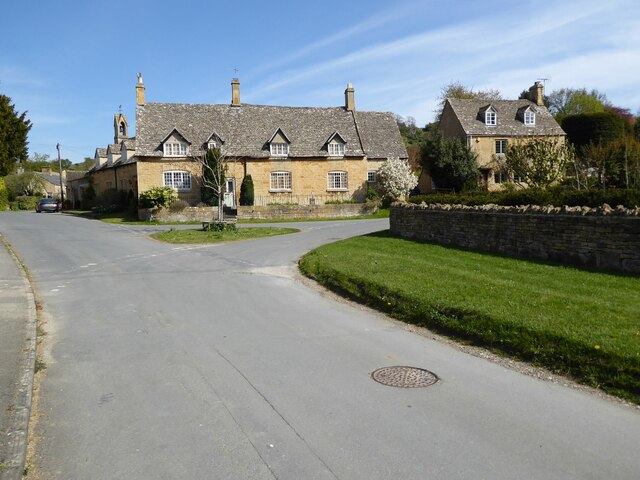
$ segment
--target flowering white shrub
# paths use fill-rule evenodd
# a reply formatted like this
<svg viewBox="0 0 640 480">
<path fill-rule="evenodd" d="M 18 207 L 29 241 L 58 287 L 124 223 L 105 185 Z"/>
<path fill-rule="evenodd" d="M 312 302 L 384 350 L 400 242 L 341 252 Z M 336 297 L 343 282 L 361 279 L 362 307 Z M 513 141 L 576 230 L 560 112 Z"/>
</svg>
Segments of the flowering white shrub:
<svg viewBox="0 0 640 480">
<path fill-rule="evenodd" d="M 390 158 L 378 169 L 377 176 L 380 188 L 384 196 L 389 198 L 395 200 L 403 196 L 407 196 L 412 189 L 418 184 L 418 180 L 412 171 L 407 160 L 398 158 Z"/>
</svg>

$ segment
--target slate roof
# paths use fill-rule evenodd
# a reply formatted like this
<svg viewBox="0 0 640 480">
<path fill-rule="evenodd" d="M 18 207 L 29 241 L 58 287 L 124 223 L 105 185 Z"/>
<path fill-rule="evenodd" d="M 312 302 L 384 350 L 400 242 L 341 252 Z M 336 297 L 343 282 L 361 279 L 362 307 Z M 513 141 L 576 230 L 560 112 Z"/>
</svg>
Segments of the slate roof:
<svg viewBox="0 0 640 480">
<path fill-rule="evenodd" d="M 289 157 L 327 157 L 326 140 L 337 131 L 346 143 L 345 157 L 360 157 L 366 154 L 369 158 L 408 157 L 393 114 L 374 112 L 351 112 L 341 107 L 323 108 L 268 106 L 244 104 L 238 107 L 228 105 L 148 103 L 137 108 L 136 143 L 136 156 L 162 157 L 162 141 L 174 128 L 194 147 L 204 146 L 214 131 L 223 141 L 223 153 L 230 156 L 254 158 L 270 158 L 268 141 L 279 128 L 283 131 L 291 142 L 289 148 Z"/>
<path fill-rule="evenodd" d="M 565 135 L 565 133 L 549 112 L 546 107 L 537 105 L 529 100 L 493 100 L 459 99 L 449 98 L 447 100 L 467 135 L 508 136 L 547 135 Z M 497 122 L 496 126 L 486 126 L 483 113 L 491 105 L 496 112 Z M 528 106 L 536 113 L 534 126 L 524 125 L 523 112 Z"/>
<path fill-rule="evenodd" d="M 54 174 L 50 174 L 38 172 L 35 172 L 41 177 L 48 182 L 56 186 L 60 186 L 60 175 L 56 173 Z M 66 182 L 63 176 L 62 183 L 65 186 Z"/>
<path fill-rule="evenodd" d="M 106 157 L 107 155 L 107 149 L 103 148 L 96 148 L 96 154 L 100 157 Z"/>
<path fill-rule="evenodd" d="M 120 144 L 109 144 L 107 151 L 108 152 L 110 151 L 111 153 L 120 154 L 121 152 L 122 145 Z"/>
</svg>

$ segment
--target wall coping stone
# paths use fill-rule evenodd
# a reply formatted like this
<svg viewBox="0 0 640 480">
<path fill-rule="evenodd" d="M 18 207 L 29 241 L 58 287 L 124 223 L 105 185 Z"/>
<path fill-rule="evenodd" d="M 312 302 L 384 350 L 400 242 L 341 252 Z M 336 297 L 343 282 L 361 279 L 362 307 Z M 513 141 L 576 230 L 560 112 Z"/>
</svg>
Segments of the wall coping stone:
<svg viewBox="0 0 640 480">
<path fill-rule="evenodd" d="M 551 205 L 546 206 L 532 205 L 508 206 L 493 204 L 477 205 L 449 204 L 427 204 L 423 201 L 420 205 L 406 202 L 395 202 L 393 206 L 399 208 L 418 210 L 453 211 L 490 213 L 525 214 L 556 215 L 593 216 L 613 216 L 640 217 L 640 206 L 630 209 L 623 206 L 619 205 L 614 208 L 606 203 L 598 207 L 576 206 L 574 207 L 565 205 L 559 207 Z"/>
</svg>

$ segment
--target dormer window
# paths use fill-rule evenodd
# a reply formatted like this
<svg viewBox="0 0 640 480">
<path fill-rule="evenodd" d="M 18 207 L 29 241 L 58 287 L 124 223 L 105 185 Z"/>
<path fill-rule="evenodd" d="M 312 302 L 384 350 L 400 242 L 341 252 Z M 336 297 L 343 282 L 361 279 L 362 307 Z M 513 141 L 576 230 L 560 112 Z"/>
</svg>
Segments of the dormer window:
<svg viewBox="0 0 640 480">
<path fill-rule="evenodd" d="M 338 132 L 334 132 L 327 140 L 326 143 L 328 155 L 331 157 L 343 157 L 345 154 L 345 147 L 346 143 L 343 139 Z"/>
<path fill-rule="evenodd" d="M 485 113 L 485 124 L 488 126 L 493 126 L 497 125 L 497 116 L 495 111 L 491 109 L 488 109 Z"/>
<path fill-rule="evenodd" d="M 271 137 L 268 141 L 270 150 L 270 155 L 273 157 L 287 157 L 289 154 L 289 145 L 291 142 L 282 129 L 278 128 Z"/>
<path fill-rule="evenodd" d="M 209 137 L 209 138 L 206 143 L 206 148 L 209 150 L 217 149 L 221 149 L 224 142 L 220 136 L 215 132 L 213 132 Z"/>
<path fill-rule="evenodd" d="M 162 141 L 163 153 L 165 157 L 183 157 L 189 155 L 189 142 L 177 129 L 173 129 Z"/>
<path fill-rule="evenodd" d="M 345 147 L 344 143 L 330 143 L 328 146 L 328 150 L 329 156 L 344 156 L 345 151 Z"/>
<path fill-rule="evenodd" d="M 524 112 L 524 124 L 528 126 L 535 126 L 535 112 L 531 111 L 532 110 L 528 110 Z"/>
<path fill-rule="evenodd" d="M 174 141 L 169 141 L 164 143 L 164 151 L 163 149 L 164 156 L 173 157 L 186 156 L 188 151 L 188 145 L 182 142 Z"/>
<path fill-rule="evenodd" d="M 285 157 L 288 156 L 289 150 L 289 144 L 282 142 L 271 142 L 270 145 L 270 150 L 271 156 Z"/>
</svg>

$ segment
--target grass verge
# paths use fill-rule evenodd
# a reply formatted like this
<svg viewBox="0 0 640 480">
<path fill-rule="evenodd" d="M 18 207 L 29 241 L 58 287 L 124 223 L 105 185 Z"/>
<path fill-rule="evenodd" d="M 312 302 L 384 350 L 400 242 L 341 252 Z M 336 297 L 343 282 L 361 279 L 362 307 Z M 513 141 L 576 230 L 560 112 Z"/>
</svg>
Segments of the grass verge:
<svg viewBox="0 0 640 480">
<path fill-rule="evenodd" d="M 206 231 L 202 230 L 171 230 L 163 232 L 159 232 L 151 235 L 155 239 L 174 244 L 196 244 L 219 243 L 273 236 L 281 235 L 299 232 L 300 230 L 292 228 L 281 228 L 257 227 L 255 228 L 239 228 L 235 230 L 215 231 L 210 230 Z"/>
<path fill-rule="evenodd" d="M 640 277 L 595 272 L 455 249 L 393 237 L 387 231 L 350 239 L 321 247 L 304 256 L 299 263 L 303 273 L 330 288 L 400 319 L 548 368 L 554 372 L 572 377 L 578 381 L 640 404 Z"/>
</svg>

